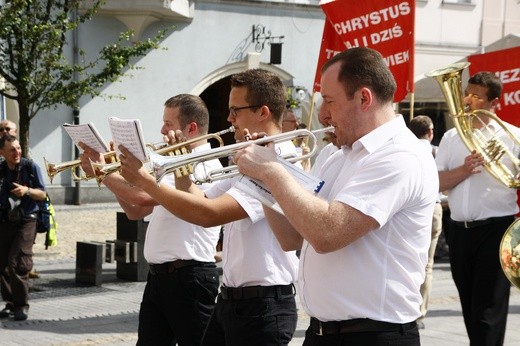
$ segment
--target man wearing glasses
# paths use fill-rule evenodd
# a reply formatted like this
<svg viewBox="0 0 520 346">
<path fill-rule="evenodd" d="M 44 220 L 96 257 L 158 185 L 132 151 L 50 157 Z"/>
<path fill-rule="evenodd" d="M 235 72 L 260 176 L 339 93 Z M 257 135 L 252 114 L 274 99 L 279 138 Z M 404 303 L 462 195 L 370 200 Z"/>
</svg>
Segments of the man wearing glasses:
<svg viewBox="0 0 520 346">
<path fill-rule="evenodd" d="M 9 134 L 15 136 L 17 135 L 17 127 L 15 123 L 10 120 L 5 119 L 0 122 L 0 137 L 4 136 L 5 134 Z"/>
<path fill-rule="evenodd" d="M 202 341 L 201 345 L 288 345 L 296 328 L 297 315 L 293 282 L 296 280 L 298 260 L 294 251 L 285 252 L 273 234 L 264 216 L 262 203 L 234 187 L 236 177 L 218 181 L 208 190 L 202 192 L 186 177 L 176 179 L 176 189 L 157 184 L 154 178 L 143 168 L 141 163 L 124 148 L 121 173 L 128 182 L 144 190 L 172 213 L 189 222 L 206 226 L 225 224 L 223 246 L 223 275 L 221 291 L 217 298 L 216 305 Z M 285 88 L 279 77 L 265 70 L 253 69 L 232 76 L 228 120 L 235 128 L 235 138 L 238 143 L 248 138 L 248 132 L 275 135 L 281 133 L 281 122 L 286 103 Z M 279 155 L 297 154 L 292 141 L 276 144 L 276 150 Z"/>
</svg>

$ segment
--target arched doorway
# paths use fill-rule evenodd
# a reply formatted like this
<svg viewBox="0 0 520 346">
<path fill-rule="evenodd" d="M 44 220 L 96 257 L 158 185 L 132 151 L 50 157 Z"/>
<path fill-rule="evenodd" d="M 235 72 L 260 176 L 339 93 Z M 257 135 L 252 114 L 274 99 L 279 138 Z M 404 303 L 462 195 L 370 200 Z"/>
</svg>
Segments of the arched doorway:
<svg viewBox="0 0 520 346">
<path fill-rule="evenodd" d="M 253 68 L 261 68 L 272 72 L 279 76 L 287 87 L 293 84 L 293 76 L 275 66 L 259 62 L 257 53 L 250 53 L 245 61 L 227 65 L 213 72 L 201 80 L 197 86 L 190 93 L 200 96 L 206 104 L 208 108 L 210 116 L 209 133 L 214 133 L 228 128 L 230 125 L 227 119 L 229 113 L 228 108 L 229 94 L 231 89 L 230 82 L 231 75 Z M 227 145 L 235 143 L 233 134 L 229 133 L 222 136 L 223 142 Z M 227 161 L 224 157 L 221 161 L 224 166 L 227 166 Z"/>
</svg>

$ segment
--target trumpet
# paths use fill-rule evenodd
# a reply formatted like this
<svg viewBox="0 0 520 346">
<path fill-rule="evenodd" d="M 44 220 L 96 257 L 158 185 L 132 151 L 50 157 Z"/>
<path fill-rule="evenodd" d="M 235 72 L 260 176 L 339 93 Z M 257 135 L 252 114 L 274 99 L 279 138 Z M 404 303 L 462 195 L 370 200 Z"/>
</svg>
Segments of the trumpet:
<svg viewBox="0 0 520 346">
<path fill-rule="evenodd" d="M 279 143 L 300 138 L 307 138 L 309 142 L 308 144 L 310 149 L 309 153 L 300 156 L 284 157 L 288 161 L 292 163 L 298 161 L 307 159 L 313 156 L 317 150 L 317 140 L 315 134 L 323 132 L 333 132 L 335 127 L 328 127 L 312 131 L 301 129 L 265 137 L 251 141 L 243 142 L 238 143 L 201 152 L 192 153 L 176 157 L 167 157 L 150 153 L 150 164 L 157 182 L 159 182 L 165 175 L 182 168 L 188 166 L 188 171 L 196 172 L 196 166 L 210 160 L 228 157 L 252 144 L 262 145 L 270 143 Z M 233 177 L 240 174 L 236 165 L 233 165 L 222 168 L 209 171 L 205 171 L 205 177 L 198 176 L 194 173 L 194 180 L 198 183 L 205 183 Z"/>
<path fill-rule="evenodd" d="M 169 156 L 178 155 L 183 155 L 188 153 L 187 146 L 199 141 L 204 140 L 214 139 L 219 142 L 219 146 L 223 146 L 224 143 L 221 137 L 223 134 L 234 132 L 235 128 L 232 126 L 222 131 L 193 138 L 184 142 L 171 145 L 166 144 L 162 145 L 158 143 L 154 144 L 148 144 L 147 146 L 152 149 L 150 155 L 154 154 L 158 156 L 169 155 Z M 91 162 L 93 172 L 99 187 L 107 175 L 111 174 L 120 170 L 121 166 L 121 161 L 106 163 L 99 163 Z"/>
<path fill-rule="evenodd" d="M 66 170 L 71 169 L 73 181 L 77 182 L 83 180 L 88 180 L 93 178 L 93 176 L 89 176 L 85 174 L 78 175 L 76 172 L 76 168 L 79 168 L 81 165 L 81 160 L 77 159 L 56 164 L 51 163 L 44 158 L 45 167 L 49 178 L 52 185 L 53 178 L 58 174 Z M 105 153 L 104 154 L 104 159 L 113 162 L 117 159 L 115 151 L 110 151 Z"/>
</svg>

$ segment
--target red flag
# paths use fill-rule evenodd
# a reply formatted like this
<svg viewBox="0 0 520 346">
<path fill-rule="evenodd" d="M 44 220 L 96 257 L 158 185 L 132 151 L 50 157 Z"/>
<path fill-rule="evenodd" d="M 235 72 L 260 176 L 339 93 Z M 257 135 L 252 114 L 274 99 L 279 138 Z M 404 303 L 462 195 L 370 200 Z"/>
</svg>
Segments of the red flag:
<svg viewBox="0 0 520 346">
<path fill-rule="evenodd" d="M 500 103 L 496 110 L 496 114 L 503 120 L 516 126 L 520 126 L 520 47 L 513 48 L 482 54 L 472 55 L 467 58 L 470 63 L 469 70 L 470 75 L 480 71 L 487 71 L 495 73 L 501 79 L 503 86 L 502 95 L 500 99 Z"/>
<path fill-rule="evenodd" d="M 324 63 L 336 54 L 344 50 L 345 50 L 345 46 L 341 38 L 336 32 L 330 22 L 327 19 L 324 24 L 324 28 L 323 32 L 321 45 L 315 77 L 313 89 L 314 92 L 320 92 L 321 88 L 320 81 L 321 83 L 321 69 Z"/>
<path fill-rule="evenodd" d="M 321 0 L 320 5 L 333 27 L 344 43 L 347 49 L 354 47 L 369 47 L 378 51 L 382 54 L 397 82 L 397 89 L 393 102 L 398 102 L 405 98 L 408 92 L 413 92 L 414 88 L 414 34 L 415 0 L 365 0 L 361 1 L 345 0 Z"/>
</svg>

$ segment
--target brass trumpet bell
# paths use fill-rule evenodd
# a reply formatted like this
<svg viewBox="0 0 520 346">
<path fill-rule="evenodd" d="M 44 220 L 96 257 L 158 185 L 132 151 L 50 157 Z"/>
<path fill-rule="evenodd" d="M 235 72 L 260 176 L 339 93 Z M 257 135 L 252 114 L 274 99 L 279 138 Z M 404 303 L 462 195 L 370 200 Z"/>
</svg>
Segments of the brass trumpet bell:
<svg viewBox="0 0 520 346">
<path fill-rule="evenodd" d="M 54 177 L 58 174 L 66 170 L 71 169 L 74 181 L 77 177 L 79 181 L 80 180 L 77 176 L 75 172 L 75 169 L 77 166 L 78 168 L 82 161 L 78 160 L 68 161 L 57 164 L 52 163 L 48 162 L 44 157 L 44 162 L 47 174 L 51 183 L 52 184 Z"/>
<path fill-rule="evenodd" d="M 76 169 L 80 168 L 81 164 L 81 160 L 77 159 L 77 160 L 66 161 L 58 164 L 51 163 L 44 158 L 44 162 L 47 174 L 52 185 L 54 177 L 58 174 L 70 169 L 71 170 L 72 178 L 75 182 L 84 180 L 85 181 L 94 178 L 83 173 L 79 175 L 76 173 Z M 114 151 L 111 151 L 104 154 L 105 160 L 112 161 L 112 162 L 117 159 L 116 155 Z"/>
</svg>

